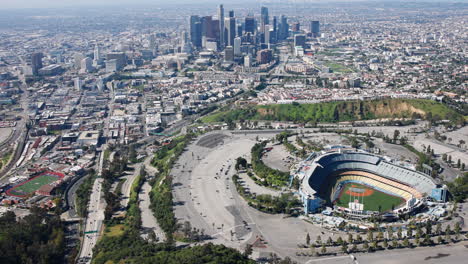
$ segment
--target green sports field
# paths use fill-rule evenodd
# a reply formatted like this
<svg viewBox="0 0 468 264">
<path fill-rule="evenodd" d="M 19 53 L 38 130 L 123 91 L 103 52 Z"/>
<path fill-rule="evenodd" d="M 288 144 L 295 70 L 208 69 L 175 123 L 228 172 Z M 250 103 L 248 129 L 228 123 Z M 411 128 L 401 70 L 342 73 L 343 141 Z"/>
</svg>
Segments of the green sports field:
<svg viewBox="0 0 468 264">
<path fill-rule="evenodd" d="M 60 179 L 59 178 L 59 177 L 55 175 L 49 175 L 45 174 L 47 175 L 42 175 L 32 179 L 21 185 L 15 187 L 8 192 L 12 195 L 19 196 L 25 196 L 35 192 L 43 186 L 54 182 Z"/>
<path fill-rule="evenodd" d="M 362 200 L 364 204 L 364 210 L 371 211 L 379 211 L 379 205 L 380 207 L 380 212 L 383 212 L 392 210 L 392 207 L 397 208 L 401 204 L 405 202 L 403 198 L 395 196 L 390 195 L 376 190 L 368 186 L 360 184 L 354 183 L 347 183 L 343 188 L 338 198 L 334 203 L 339 206 L 348 208 L 348 204 L 353 190 L 358 190 L 363 192 L 359 193 L 364 197 L 354 198 L 359 199 L 360 203 Z"/>
</svg>

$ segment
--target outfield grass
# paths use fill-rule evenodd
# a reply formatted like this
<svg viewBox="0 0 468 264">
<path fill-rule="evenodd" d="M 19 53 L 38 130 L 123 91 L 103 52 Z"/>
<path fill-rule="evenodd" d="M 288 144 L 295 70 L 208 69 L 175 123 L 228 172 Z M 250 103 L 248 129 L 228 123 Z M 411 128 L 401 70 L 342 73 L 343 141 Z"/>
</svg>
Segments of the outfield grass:
<svg viewBox="0 0 468 264">
<path fill-rule="evenodd" d="M 43 186 L 54 182 L 60 179 L 59 178 L 58 176 L 48 175 L 41 175 L 23 184 L 13 188 L 10 192 L 10 194 L 15 195 L 21 196 L 28 195 L 35 192 Z"/>
<path fill-rule="evenodd" d="M 351 187 L 366 189 L 371 189 L 373 192 L 370 196 L 365 196 L 363 200 L 364 206 L 364 210 L 371 211 L 379 211 L 379 206 L 381 206 L 380 211 L 383 212 L 392 210 L 392 205 L 395 209 L 404 202 L 404 199 L 381 192 L 367 186 L 355 183 L 346 183 L 338 198 L 334 203 L 339 206 L 348 208 L 348 204 L 350 200 L 350 195 L 346 193 Z"/>
</svg>

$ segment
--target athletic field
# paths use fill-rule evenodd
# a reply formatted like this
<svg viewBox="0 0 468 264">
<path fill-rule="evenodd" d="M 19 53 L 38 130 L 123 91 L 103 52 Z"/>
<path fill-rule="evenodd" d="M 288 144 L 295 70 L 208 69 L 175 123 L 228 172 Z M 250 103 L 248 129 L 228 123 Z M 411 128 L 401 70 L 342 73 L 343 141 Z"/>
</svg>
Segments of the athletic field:
<svg viewBox="0 0 468 264">
<path fill-rule="evenodd" d="M 63 175 L 62 175 L 58 173 L 52 173 L 48 172 L 50 173 L 45 173 L 35 177 L 27 181 L 15 186 L 11 189 L 7 191 L 7 194 L 10 195 L 14 196 L 23 197 L 27 196 L 35 192 L 43 186 L 49 184 L 50 184 L 63 178 Z"/>
<path fill-rule="evenodd" d="M 354 183 L 346 183 L 340 193 L 338 197 L 333 203 L 337 205 L 343 207 L 348 208 L 348 204 L 351 199 L 351 202 L 356 201 L 360 203 L 364 203 L 364 210 L 371 211 L 378 211 L 383 212 L 392 210 L 392 207 L 397 208 L 401 204 L 405 202 L 403 198 L 395 196 L 390 195 L 376 190 L 368 186 L 360 184 Z"/>
</svg>

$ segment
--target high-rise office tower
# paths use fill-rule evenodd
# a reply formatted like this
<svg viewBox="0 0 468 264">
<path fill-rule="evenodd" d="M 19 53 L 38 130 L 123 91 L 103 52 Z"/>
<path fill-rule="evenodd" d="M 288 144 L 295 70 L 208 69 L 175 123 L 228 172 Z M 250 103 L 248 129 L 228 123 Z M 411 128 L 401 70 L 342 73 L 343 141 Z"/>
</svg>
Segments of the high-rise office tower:
<svg viewBox="0 0 468 264">
<path fill-rule="evenodd" d="M 225 26 L 224 25 L 224 9 L 222 4 L 220 4 L 218 10 L 219 28 L 219 45 L 221 49 L 224 47 L 225 40 L 224 31 Z"/>
<path fill-rule="evenodd" d="M 191 16 L 190 17 L 190 36 L 191 42 L 194 47 L 200 48 L 202 45 L 202 26 L 201 21 L 199 16 L 193 15 Z"/>
<path fill-rule="evenodd" d="M 306 47 L 306 36 L 303 34 L 298 34 L 294 35 L 294 47 L 301 47 L 305 49 Z"/>
<path fill-rule="evenodd" d="M 86 73 L 91 72 L 93 68 L 92 67 L 93 60 L 92 62 L 91 58 L 87 57 L 83 59 L 82 58 L 81 65 L 81 71 Z"/>
<path fill-rule="evenodd" d="M 82 53 L 75 53 L 74 56 L 74 67 L 79 70 L 81 67 L 81 63 L 82 59 L 86 58 L 85 57 Z"/>
<path fill-rule="evenodd" d="M 258 64 L 265 64 L 270 63 L 273 58 L 273 53 L 271 49 L 265 49 L 257 52 L 257 60 Z"/>
<path fill-rule="evenodd" d="M 273 31 L 271 35 L 273 43 L 277 43 L 276 42 L 278 39 L 278 24 L 276 15 L 275 17 L 274 15 L 272 25 L 272 29 Z"/>
<path fill-rule="evenodd" d="M 106 54 L 106 60 L 108 61 L 116 59 L 115 60 L 116 69 L 119 70 L 126 66 L 127 62 L 127 59 L 125 53 L 121 52 L 111 52 Z M 112 67 L 113 67 L 112 63 L 114 62 L 111 63 Z M 106 67 L 107 69 L 107 65 L 106 63 Z"/>
<path fill-rule="evenodd" d="M 201 18 L 202 26 L 202 36 L 205 36 L 207 39 L 216 38 L 215 34 L 213 33 L 215 32 L 214 30 L 212 16 L 205 16 Z"/>
<path fill-rule="evenodd" d="M 244 59 L 244 67 L 249 68 L 252 66 L 252 56 L 249 54 L 245 56 Z"/>
<path fill-rule="evenodd" d="M 265 44 L 269 44 L 273 43 L 271 42 L 272 38 L 272 28 L 271 30 L 270 25 L 265 25 L 264 42 Z"/>
<path fill-rule="evenodd" d="M 287 21 L 287 17 L 283 15 L 281 15 L 280 22 L 279 36 L 279 40 L 283 40 L 288 38 L 289 34 L 289 26 Z"/>
<path fill-rule="evenodd" d="M 255 31 L 255 19 L 256 18 L 249 16 L 245 18 L 245 32 L 249 32 L 253 34 Z"/>
<path fill-rule="evenodd" d="M 232 18 L 234 17 L 234 12 L 235 11 L 231 10 L 229 12 L 229 17 Z"/>
<path fill-rule="evenodd" d="M 268 9 L 267 7 L 261 7 L 261 23 L 262 25 L 266 25 L 269 24 L 269 20 Z"/>
<path fill-rule="evenodd" d="M 226 46 L 233 46 L 234 44 L 234 39 L 236 35 L 236 31 L 235 33 L 236 27 L 236 22 L 234 17 L 229 17 L 225 19 L 225 42 Z"/>
<path fill-rule="evenodd" d="M 237 27 L 237 31 L 236 36 L 241 37 L 243 33 L 242 29 L 242 25 L 240 24 L 238 24 Z"/>
<path fill-rule="evenodd" d="M 83 86 L 83 81 L 78 77 L 74 79 L 74 86 L 76 90 L 81 90 Z"/>
<path fill-rule="evenodd" d="M 43 54 L 39 52 L 37 53 L 35 53 L 31 54 L 31 64 L 32 74 L 36 76 L 37 75 L 39 74 L 39 69 L 43 68 L 42 60 L 43 56 Z"/>
<path fill-rule="evenodd" d="M 224 51 L 224 60 L 227 61 L 234 61 L 234 50 L 232 46 L 226 46 L 225 50 Z"/>
<path fill-rule="evenodd" d="M 101 54 L 100 48 L 98 44 L 95 45 L 94 54 L 94 60 L 96 61 L 100 61 L 101 59 L 102 61 Z"/>
<path fill-rule="evenodd" d="M 236 37 L 234 40 L 234 55 L 239 56 L 237 55 L 241 55 L 241 41 L 242 43 L 241 37 Z"/>
<path fill-rule="evenodd" d="M 313 37 L 318 37 L 320 33 L 320 22 L 318 21 L 311 21 L 310 24 L 310 32 L 311 32 Z"/>
</svg>

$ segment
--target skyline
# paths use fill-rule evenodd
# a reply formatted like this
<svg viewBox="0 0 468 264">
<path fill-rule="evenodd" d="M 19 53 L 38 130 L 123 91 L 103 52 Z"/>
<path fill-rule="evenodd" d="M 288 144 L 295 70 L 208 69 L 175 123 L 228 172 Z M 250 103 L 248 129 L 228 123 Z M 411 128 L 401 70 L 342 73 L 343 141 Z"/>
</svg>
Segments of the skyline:
<svg viewBox="0 0 468 264">
<path fill-rule="evenodd" d="M 168 4 L 166 1 L 158 0 L 82 0 L 78 2 L 73 0 L 17 0 L 13 1 L 7 0 L 0 0 L 0 10 L 5 9 L 35 9 L 58 8 L 69 8 L 92 7 L 119 6 L 126 6 L 149 5 L 153 6 L 160 5 L 166 5 L 194 4 L 193 1 L 187 0 L 175 0 Z M 302 0 L 300 3 L 296 1 L 279 0 L 275 1 L 258 1 L 254 1 L 259 5 L 269 5 L 281 3 L 293 2 L 292 4 L 300 5 L 309 4 L 345 3 L 354 2 L 409 2 L 407 3 L 416 2 L 429 2 L 434 3 L 438 2 L 451 3 L 468 3 L 468 0 L 415 0 L 407 1 L 399 0 L 395 1 L 385 0 L 328 0 L 324 1 L 320 0 Z M 246 2 L 249 3 L 253 3 L 251 1 L 243 0 L 230 1 L 230 2 L 218 0 L 201 0 L 196 2 L 199 4 L 222 4 L 233 5 Z"/>
</svg>

